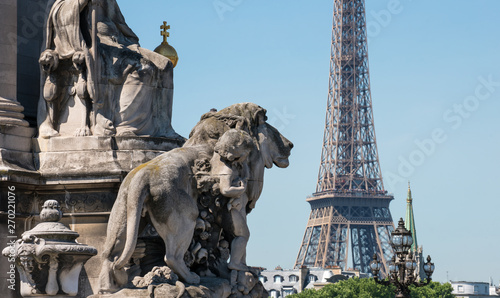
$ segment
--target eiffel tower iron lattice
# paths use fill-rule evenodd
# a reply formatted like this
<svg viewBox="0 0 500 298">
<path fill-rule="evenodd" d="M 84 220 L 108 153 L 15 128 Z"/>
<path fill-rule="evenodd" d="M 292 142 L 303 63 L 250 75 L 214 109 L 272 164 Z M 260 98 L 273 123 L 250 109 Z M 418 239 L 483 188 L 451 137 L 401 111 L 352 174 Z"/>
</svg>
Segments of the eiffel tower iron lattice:
<svg viewBox="0 0 500 298">
<path fill-rule="evenodd" d="M 386 262 L 392 258 L 393 253 L 390 243 L 390 236 L 395 227 L 389 209 L 390 201 L 395 199 L 384 190 L 376 143 L 370 87 L 368 60 L 365 0 L 334 0 L 334 10 L 332 36 L 329 87 L 325 129 L 319 174 L 316 192 L 306 200 L 311 204 L 311 213 L 296 261 L 295 267 L 340 267 L 346 271 L 350 254 L 354 269 L 370 274 L 369 265 L 375 252 L 382 261 L 381 273 L 386 274 L 388 267 Z"/>
</svg>

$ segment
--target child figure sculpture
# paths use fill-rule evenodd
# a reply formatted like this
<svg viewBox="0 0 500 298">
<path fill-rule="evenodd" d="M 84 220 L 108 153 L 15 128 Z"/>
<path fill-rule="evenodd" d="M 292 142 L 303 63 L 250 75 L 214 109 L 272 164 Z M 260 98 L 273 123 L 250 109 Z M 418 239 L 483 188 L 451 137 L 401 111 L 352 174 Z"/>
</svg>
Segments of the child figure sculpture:
<svg viewBox="0 0 500 298">
<path fill-rule="evenodd" d="M 250 234 L 246 220 L 246 212 L 245 208 L 248 202 L 248 198 L 246 192 L 247 184 L 250 173 L 247 158 L 250 153 L 254 148 L 254 144 L 249 134 L 242 130 L 231 129 L 222 136 L 217 143 L 214 149 L 214 154 L 211 160 L 212 175 L 219 178 L 219 183 L 220 193 L 224 196 L 230 198 L 227 208 L 231 215 L 233 232 L 235 237 L 231 243 L 231 253 L 230 262 L 228 265 L 228 269 L 243 271 L 248 269 L 245 263 L 246 247 Z"/>
</svg>

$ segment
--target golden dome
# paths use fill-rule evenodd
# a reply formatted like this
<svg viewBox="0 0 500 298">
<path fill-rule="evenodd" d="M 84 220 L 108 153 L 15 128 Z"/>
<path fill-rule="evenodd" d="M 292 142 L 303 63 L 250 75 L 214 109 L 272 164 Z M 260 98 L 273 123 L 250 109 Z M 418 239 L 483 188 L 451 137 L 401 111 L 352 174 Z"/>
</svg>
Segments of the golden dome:
<svg viewBox="0 0 500 298">
<path fill-rule="evenodd" d="M 153 51 L 160 54 L 166 57 L 172 61 L 174 67 L 176 66 L 179 59 L 178 55 L 176 51 L 167 41 L 167 37 L 169 37 L 169 32 L 166 30 L 170 29 L 170 25 L 167 25 L 167 22 L 164 21 L 162 26 L 160 26 L 160 29 L 162 29 L 161 34 L 163 37 L 163 42 Z"/>
</svg>

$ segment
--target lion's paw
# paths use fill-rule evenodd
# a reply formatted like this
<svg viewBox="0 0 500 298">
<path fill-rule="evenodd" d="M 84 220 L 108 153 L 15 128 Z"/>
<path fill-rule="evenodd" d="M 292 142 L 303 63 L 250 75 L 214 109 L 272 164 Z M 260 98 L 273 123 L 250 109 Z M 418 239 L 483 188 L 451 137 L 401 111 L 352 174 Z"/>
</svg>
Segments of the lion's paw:
<svg viewBox="0 0 500 298">
<path fill-rule="evenodd" d="M 59 134 L 56 130 L 52 128 L 47 125 L 42 125 L 39 130 L 39 136 L 43 138 L 49 138 L 59 136 Z"/>
<path fill-rule="evenodd" d="M 80 128 L 76 130 L 74 135 L 77 137 L 85 136 L 89 136 L 91 135 L 90 130 L 89 128 L 85 126 L 85 127 Z"/>
<path fill-rule="evenodd" d="M 195 285 L 200 283 L 200 276 L 195 273 L 191 272 L 185 277 L 185 282 L 191 284 L 195 284 Z"/>
</svg>

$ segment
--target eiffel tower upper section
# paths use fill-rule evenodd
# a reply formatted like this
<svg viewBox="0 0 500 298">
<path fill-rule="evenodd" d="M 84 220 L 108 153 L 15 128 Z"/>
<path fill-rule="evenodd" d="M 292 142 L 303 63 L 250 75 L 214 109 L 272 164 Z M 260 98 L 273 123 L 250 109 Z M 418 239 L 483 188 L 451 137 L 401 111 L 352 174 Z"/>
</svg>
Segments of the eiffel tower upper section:
<svg viewBox="0 0 500 298">
<path fill-rule="evenodd" d="M 332 34 L 329 87 L 325 128 L 320 169 L 316 191 L 318 195 L 327 192 L 342 192 L 357 191 L 373 193 L 384 193 L 383 183 L 379 163 L 374 126 L 370 86 L 365 11 L 364 0 L 334 0 L 334 16 Z"/>
</svg>

